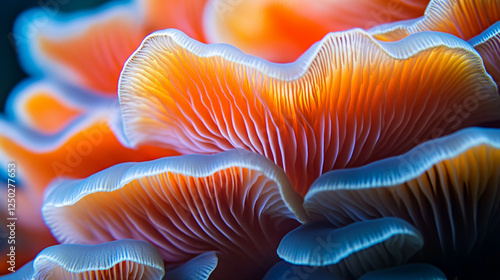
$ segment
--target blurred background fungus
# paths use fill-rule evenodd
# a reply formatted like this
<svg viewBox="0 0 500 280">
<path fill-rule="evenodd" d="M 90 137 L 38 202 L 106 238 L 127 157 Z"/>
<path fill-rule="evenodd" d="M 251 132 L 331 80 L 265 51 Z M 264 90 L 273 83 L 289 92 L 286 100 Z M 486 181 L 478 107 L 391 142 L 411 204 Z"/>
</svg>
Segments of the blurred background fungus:
<svg viewBox="0 0 500 280">
<path fill-rule="evenodd" d="M 1 78 L 0 89 L 0 106 L 2 113 L 4 110 L 5 100 L 14 87 L 21 81 L 28 76 L 20 66 L 17 54 L 16 43 L 14 42 L 13 25 L 19 14 L 28 9 L 39 7 L 47 6 L 47 12 L 53 14 L 63 12 L 71 12 L 98 7 L 98 6 L 111 0 L 21 0 L 14 1 L 4 1 L 1 3 L 0 16 L 0 74 Z"/>
</svg>

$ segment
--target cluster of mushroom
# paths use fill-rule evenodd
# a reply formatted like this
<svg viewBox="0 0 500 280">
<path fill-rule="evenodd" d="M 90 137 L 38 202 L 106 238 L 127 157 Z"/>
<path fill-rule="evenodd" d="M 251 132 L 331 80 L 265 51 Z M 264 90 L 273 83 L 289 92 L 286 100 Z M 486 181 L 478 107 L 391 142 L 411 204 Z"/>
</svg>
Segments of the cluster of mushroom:
<svg viewBox="0 0 500 280">
<path fill-rule="evenodd" d="M 5 116 L 0 119 L 0 162 L 18 166 L 16 259 L 19 270 L 0 279 L 259 279 L 464 279 L 500 276 L 495 264 L 500 260 L 500 116 L 500 1 L 436 0 L 315 1 L 227 0 L 141 0 L 108 4 L 96 10 L 40 20 L 42 10 L 36 8 L 21 15 L 15 28 L 22 65 L 33 76 L 15 88 L 7 103 Z M 0 255 L 2 273 L 10 272 L 7 253 Z"/>
</svg>

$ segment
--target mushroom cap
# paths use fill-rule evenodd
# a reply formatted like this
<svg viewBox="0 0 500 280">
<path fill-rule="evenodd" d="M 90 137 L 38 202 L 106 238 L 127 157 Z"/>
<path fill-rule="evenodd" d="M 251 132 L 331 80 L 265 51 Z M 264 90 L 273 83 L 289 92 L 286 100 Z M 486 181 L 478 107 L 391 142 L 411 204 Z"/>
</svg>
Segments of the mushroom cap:
<svg viewBox="0 0 500 280">
<path fill-rule="evenodd" d="M 448 273 L 465 273 L 469 265 L 481 267 L 497 256 L 500 245 L 497 235 L 500 225 L 499 205 L 500 199 L 500 129 L 468 128 L 445 137 L 429 141 L 416 147 L 406 154 L 378 161 L 362 167 L 329 172 L 318 179 L 313 185 L 305 198 L 304 206 L 313 219 L 327 219 L 336 226 L 340 227 L 354 222 L 383 217 L 399 217 L 411 223 L 422 232 L 425 242 L 422 257 L 426 260 L 439 266 Z"/>
<path fill-rule="evenodd" d="M 143 23 L 144 19 L 134 0 L 127 3 L 109 3 L 98 8 L 87 11 L 64 14 L 57 13 L 53 14 L 45 11 L 46 7 L 32 9 L 25 12 L 18 17 L 14 27 L 14 34 L 19 52 L 20 61 L 25 71 L 34 76 L 49 76 L 62 83 L 76 85 L 89 91 L 112 96 L 116 94 L 116 84 L 123 64 L 148 33 L 144 30 Z M 40 22 L 45 22 L 41 26 Z"/>
<path fill-rule="evenodd" d="M 492 25 L 480 34 L 473 38 L 468 41 L 478 52 L 481 56 L 484 62 L 485 67 L 487 71 L 492 77 L 494 81 L 498 84 L 500 83 L 500 19 L 498 22 Z"/>
<path fill-rule="evenodd" d="M 129 279 L 155 279 L 162 280 L 164 273 L 163 261 L 158 251 L 150 244 L 144 241 L 132 240 L 118 240 L 107 243 L 95 245 L 67 244 L 56 245 L 42 250 L 33 261 L 27 264 L 21 269 L 14 273 L 6 276 L 0 277 L 1 280 L 16 279 L 40 279 L 45 280 L 54 279 L 118 279 L 122 280 Z"/>
<path fill-rule="evenodd" d="M 416 228 L 403 220 L 396 218 L 381 218 L 381 219 L 361 221 L 343 227 L 337 228 L 326 222 L 320 222 L 304 225 L 288 233 L 282 240 L 278 249 L 278 255 L 284 260 L 293 264 L 310 266 L 314 267 L 323 266 L 336 275 L 349 279 L 357 279 L 364 274 L 373 270 L 382 269 L 405 263 L 423 247 L 423 237 Z"/>
<path fill-rule="evenodd" d="M 184 154 L 198 153 L 203 154 L 214 153 L 235 148 L 249 150 L 267 157 L 283 168 L 300 194 L 304 196 L 313 181 L 323 173 L 335 169 L 362 165 L 375 160 L 406 152 L 418 142 L 444 135 L 463 127 L 487 121 L 500 119 L 500 99 L 496 85 L 485 71 L 480 56 L 465 42 L 449 34 L 427 32 L 416 34 L 398 42 L 390 43 L 378 42 L 365 32 L 358 29 L 345 32 L 331 33 L 312 47 L 293 64 L 276 64 L 245 54 L 231 46 L 220 44 L 204 45 L 188 37 L 180 31 L 171 29 L 156 32 L 148 36 L 126 63 L 119 82 L 119 92 L 125 134 L 132 146 L 155 145 L 172 149 Z M 456 106 L 468 105 L 471 100 L 476 107 L 463 118 L 464 112 L 456 110 Z"/>
</svg>

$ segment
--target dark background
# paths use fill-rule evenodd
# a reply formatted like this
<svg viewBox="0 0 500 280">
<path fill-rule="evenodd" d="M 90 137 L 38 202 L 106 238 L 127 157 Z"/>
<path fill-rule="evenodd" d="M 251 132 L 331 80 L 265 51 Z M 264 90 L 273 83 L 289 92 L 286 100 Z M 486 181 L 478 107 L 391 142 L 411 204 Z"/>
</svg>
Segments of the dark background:
<svg viewBox="0 0 500 280">
<path fill-rule="evenodd" d="M 22 70 L 19 64 L 15 46 L 9 38 L 12 31 L 14 21 L 22 11 L 32 8 L 44 6 L 49 7 L 57 5 L 59 10 L 58 13 L 65 13 L 85 9 L 91 9 L 109 0 L 0 0 L 0 88 L 0 112 L 4 111 L 5 100 L 7 96 L 17 83 L 27 77 L 26 73 Z"/>
</svg>

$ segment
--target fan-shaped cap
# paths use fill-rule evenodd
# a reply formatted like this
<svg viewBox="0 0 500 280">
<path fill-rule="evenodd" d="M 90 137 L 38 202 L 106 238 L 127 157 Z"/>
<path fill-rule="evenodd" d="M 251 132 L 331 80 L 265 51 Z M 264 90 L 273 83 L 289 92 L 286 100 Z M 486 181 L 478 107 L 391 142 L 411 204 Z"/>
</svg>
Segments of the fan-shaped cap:
<svg viewBox="0 0 500 280">
<path fill-rule="evenodd" d="M 33 9 L 21 14 L 16 21 L 13 36 L 20 53 L 20 59 L 25 70 L 31 74 L 55 77 L 61 82 L 74 84 L 90 90 L 108 94 L 116 94 L 118 77 L 124 63 L 148 33 L 142 27 L 142 14 L 138 13 L 137 4 L 130 0 L 130 3 L 111 3 L 93 10 L 65 15 L 48 13 L 46 7 Z"/>
<path fill-rule="evenodd" d="M 500 20 L 487 29 L 482 33 L 468 41 L 478 52 L 481 56 L 484 62 L 485 67 L 487 71 L 498 85 L 500 82 Z"/>
<path fill-rule="evenodd" d="M 434 266 L 426 264 L 407 264 L 409 265 L 404 265 L 386 269 L 384 270 L 379 270 L 368 273 L 362 276 L 359 280 L 398 280 L 402 279 L 409 280 L 445 280 L 447 279 L 443 272 Z"/>
<path fill-rule="evenodd" d="M 183 262 L 203 252 L 214 251 L 219 252 L 219 265 L 214 273 L 218 275 L 247 275 L 251 278 L 265 272 L 277 258 L 275 251 L 282 236 L 298 225 L 297 219 L 306 219 L 302 206 L 302 198 L 295 192 L 283 171 L 263 156 L 246 151 L 235 150 L 213 155 L 189 155 L 165 158 L 149 162 L 120 164 L 95 174 L 84 180 L 68 181 L 53 185 L 47 192 L 42 211 L 45 220 L 56 238 L 63 243 L 93 243 L 128 238 L 147 240 L 157 247 L 166 261 L 170 263 Z"/>
<path fill-rule="evenodd" d="M 336 275 L 340 275 L 348 279 L 357 279 L 362 275 L 373 270 L 386 268 L 404 263 L 423 247 L 423 238 L 416 228 L 401 219 L 395 218 L 381 218 L 383 219 L 370 220 L 354 223 L 337 229 L 328 223 L 322 222 L 304 225 L 288 233 L 282 240 L 278 249 L 278 255 L 286 261 L 297 265 L 320 266 L 325 266 Z"/>
<path fill-rule="evenodd" d="M 40 252 L 33 262 L 26 264 L 20 271 L 0 278 L 4 280 L 11 279 L 41 279 L 45 280 L 54 279 L 124 279 L 162 279 L 164 273 L 163 261 L 158 251 L 150 244 L 144 241 L 132 240 L 118 240 L 107 243 L 95 245 L 65 244 L 49 247 Z"/>
<path fill-rule="evenodd" d="M 305 195 L 311 183 L 323 173 L 334 169 L 362 165 L 375 160 L 407 151 L 417 142 L 427 140 L 473 124 L 500 118 L 500 98 L 495 84 L 486 73 L 479 55 L 465 42 L 450 35 L 439 33 L 419 33 L 397 43 L 379 43 L 360 29 L 341 33 L 331 33 L 292 64 L 275 64 L 247 55 L 228 45 L 204 45 L 175 30 L 166 30 L 149 35 L 127 62 L 120 78 L 119 92 L 126 135 L 132 146 L 151 144 L 174 149 L 182 153 L 212 153 L 236 148 L 249 150 L 264 155 L 283 168 L 300 194 Z"/>
<path fill-rule="evenodd" d="M 468 40 L 478 35 L 490 26 L 500 20 L 500 0 L 482 0 L 478 1 L 462 0 L 431 0 L 427 8 L 423 17 L 417 19 L 380 25 L 370 30 L 370 32 L 377 39 L 385 41 L 397 41 L 411 34 L 426 31 L 435 31 L 448 33 L 456 36 L 464 40 Z"/>
<path fill-rule="evenodd" d="M 428 261 L 437 263 L 443 266 L 447 273 L 455 273 L 459 270 L 467 271 L 466 263 L 482 262 L 488 254 L 497 255 L 500 244 L 497 235 L 500 225 L 499 221 L 500 183 L 500 129 L 491 129 L 470 128 L 460 131 L 452 135 L 427 142 L 400 156 L 386 159 L 358 168 L 333 171 L 322 176 L 315 182 L 306 196 L 304 206 L 313 218 L 326 218 L 336 226 L 342 226 L 353 222 L 383 217 L 399 217 L 415 225 L 422 233 L 425 239 L 424 255 Z"/>
<path fill-rule="evenodd" d="M 207 5 L 204 16 L 204 29 L 210 42 L 228 43 L 242 49 L 244 52 L 264 58 L 274 62 L 290 62 L 296 59 L 314 43 L 320 40 L 329 32 L 342 31 L 358 27 L 366 29 L 384 23 L 422 16 L 429 0 L 388 0 L 352 0 L 348 2 L 323 0 L 306 1 L 292 0 L 282 1 L 270 0 L 239 0 L 235 1 L 219 0 L 211 0 Z"/>
</svg>

